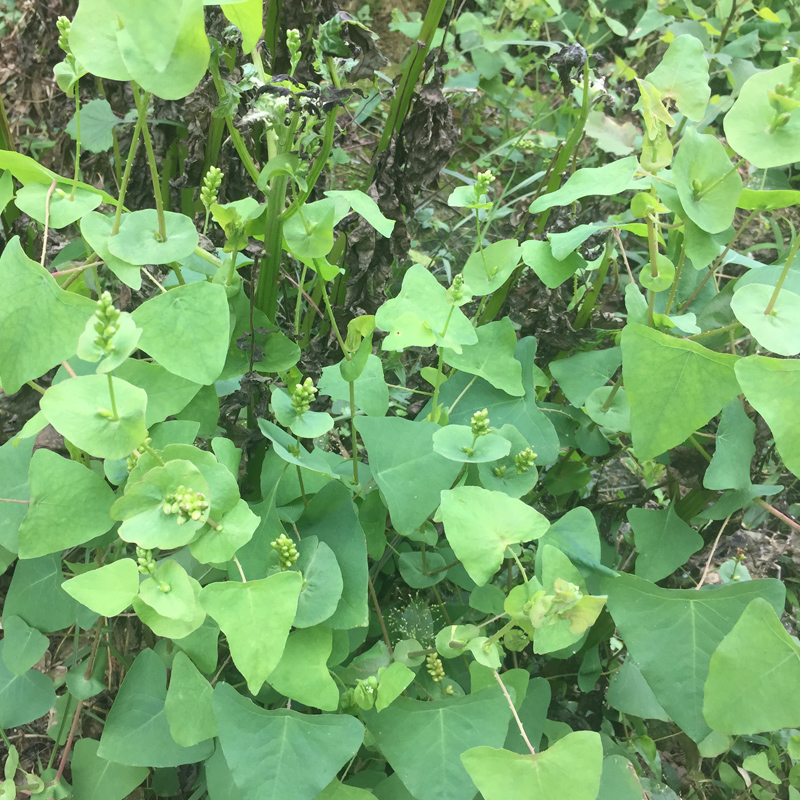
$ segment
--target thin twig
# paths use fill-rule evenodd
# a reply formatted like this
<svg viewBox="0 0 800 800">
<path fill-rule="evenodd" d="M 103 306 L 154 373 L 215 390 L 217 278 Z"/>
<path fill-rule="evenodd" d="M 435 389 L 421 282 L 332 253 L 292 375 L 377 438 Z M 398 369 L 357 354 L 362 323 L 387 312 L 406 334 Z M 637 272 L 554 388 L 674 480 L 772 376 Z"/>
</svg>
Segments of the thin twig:
<svg viewBox="0 0 800 800">
<path fill-rule="evenodd" d="M 96 267 L 104 263 L 102 260 L 99 260 L 76 267 L 49 273 L 54 277 L 81 271 L 89 268 Z"/>
<path fill-rule="evenodd" d="M 703 584 L 705 580 L 711 564 L 714 555 L 721 537 L 727 525 L 731 515 L 728 515 L 722 524 L 714 542 L 701 577 L 700 580 L 694 590 L 699 590 Z"/>
<path fill-rule="evenodd" d="M 72 745 L 72 742 L 77 728 L 84 701 L 80 700 L 76 708 L 68 736 L 63 751 L 61 760 L 56 774 L 53 780 L 49 785 L 53 786 L 58 785 L 63 774 Z"/>
<path fill-rule="evenodd" d="M 67 361 L 62 361 L 61 365 L 69 375 L 71 378 L 75 378 L 76 374 L 74 370 L 71 366 Z"/>
<path fill-rule="evenodd" d="M 247 581 L 243 568 L 236 555 L 234 555 L 233 560 L 237 567 L 241 577 L 243 583 L 247 583 Z"/>
<path fill-rule="evenodd" d="M 225 659 L 217 672 L 213 678 L 211 679 L 210 684 L 212 686 L 216 683 L 225 667 L 231 659 L 231 657 L 229 653 Z"/>
<path fill-rule="evenodd" d="M 316 311 L 321 318 L 324 318 L 324 314 L 310 296 L 304 289 L 300 289 L 300 285 L 284 270 L 281 271 L 284 277 L 296 288 L 301 291 L 302 295 L 307 301 Z"/>
<path fill-rule="evenodd" d="M 755 498 L 755 502 L 760 505 L 771 514 L 784 522 L 794 530 L 800 532 L 800 524 L 778 510 L 773 506 L 765 501 L 761 498 Z"/>
<path fill-rule="evenodd" d="M 144 267 L 142 267 L 142 271 L 157 287 L 162 293 L 167 293 L 167 291 L 159 281 Z"/>
<path fill-rule="evenodd" d="M 393 658 L 393 650 L 390 639 L 380 607 L 379 603 L 372 580 L 368 574 L 368 586 L 384 638 L 389 654 L 390 658 Z"/>
<path fill-rule="evenodd" d="M 535 749 L 530 742 L 525 731 L 522 723 L 518 715 L 513 702 L 504 684 L 497 671 L 493 669 L 493 673 L 495 678 L 499 684 L 512 712 L 522 738 L 528 747 L 531 754 L 536 755 Z"/>
<path fill-rule="evenodd" d="M 622 255 L 625 265 L 631 281 L 631 283 L 635 283 L 631 268 L 618 230 L 617 228 L 612 228 L 612 231 L 616 239 Z"/>
</svg>

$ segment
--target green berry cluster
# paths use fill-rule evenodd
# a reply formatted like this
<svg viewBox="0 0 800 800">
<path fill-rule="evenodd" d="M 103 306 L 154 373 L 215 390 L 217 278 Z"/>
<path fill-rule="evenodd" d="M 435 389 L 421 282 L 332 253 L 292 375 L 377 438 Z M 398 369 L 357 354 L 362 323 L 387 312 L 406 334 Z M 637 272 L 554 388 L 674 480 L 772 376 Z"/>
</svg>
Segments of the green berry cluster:
<svg viewBox="0 0 800 800">
<path fill-rule="evenodd" d="M 768 91 L 769 101 L 776 114 L 770 126 L 770 132 L 774 133 L 777 129 L 785 126 L 790 121 L 792 113 L 800 106 L 800 101 L 796 96 L 800 87 L 800 61 L 796 61 L 793 65 L 789 85 L 778 83 L 772 91 Z"/>
<path fill-rule="evenodd" d="M 136 551 L 138 570 L 141 574 L 149 575 L 152 576 L 156 570 L 156 563 L 152 555 L 152 551 L 148 549 L 144 549 L 137 546 Z"/>
<path fill-rule="evenodd" d="M 485 171 L 477 174 L 474 189 L 476 198 L 479 198 L 487 194 L 490 185 L 495 181 L 496 177 L 489 169 Z"/>
<path fill-rule="evenodd" d="M 291 393 L 292 404 L 298 415 L 302 415 L 309 410 L 310 404 L 313 400 L 317 390 L 313 385 L 311 378 L 307 377 L 303 383 L 297 383 Z"/>
<path fill-rule="evenodd" d="M 56 25 L 59 32 L 58 45 L 65 53 L 70 54 L 71 52 L 69 45 L 69 35 L 71 26 L 71 22 L 66 16 L 61 16 L 56 20 Z"/>
<path fill-rule="evenodd" d="M 464 295 L 463 287 L 464 283 L 463 277 L 460 273 L 455 275 L 453 279 L 452 284 L 448 290 L 447 288 L 447 298 L 450 303 L 454 305 L 457 305 Z"/>
<path fill-rule="evenodd" d="M 529 447 L 514 456 L 515 469 L 517 474 L 522 474 L 527 472 L 534 464 L 537 454 Z"/>
<path fill-rule="evenodd" d="M 279 555 L 279 562 L 281 570 L 285 571 L 295 564 L 299 556 L 298 552 L 293 541 L 283 533 L 278 538 L 270 543 L 271 547 L 277 551 Z"/>
<path fill-rule="evenodd" d="M 93 342 L 108 355 L 115 349 L 113 338 L 119 329 L 118 324 L 120 315 L 120 311 L 113 306 L 112 296 L 108 291 L 104 291 L 97 301 L 97 309 L 95 313 L 96 320 L 94 328 L 97 335 Z"/>
<path fill-rule="evenodd" d="M 485 435 L 491 431 L 489 418 L 488 417 L 488 409 L 485 408 L 481 411 L 475 412 L 470 419 L 470 425 L 473 436 L 477 437 Z"/>
<path fill-rule="evenodd" d="M 289 75 L 293 76 L 301 57 L 300 51 L 301 45 L 301 36 L 298 29 L 288 29 L 286 35 L 286 43 L 290 56 L 290 66 Z"/>
<path fill-rule="evenodd" d="M 445 676 L 443 664 L 439 656 L 435 653 L 431 653 L 426 658 L 426 669 L 434 682 L 441 682 Z"/>
<path fill-rule="evenodd" d="M 223 172 L 215 166 L 212 165 L 204 176 L 200 193 L 200 199 L 207 211 L 213 203 L 217 203 L 217 191 L 222 182 Z"/>
<path fill-rule="evenodd" d="M 177 515 L 177 522 L 180 526 L 189 520 L 199 521 L 209 506 L 205 496 L 202 492 L 198 492 L 190 488 L 180 485 L 175 492 L 167 495 L 163 507 L 163 512 L 167 515 Z"/>
</svg>

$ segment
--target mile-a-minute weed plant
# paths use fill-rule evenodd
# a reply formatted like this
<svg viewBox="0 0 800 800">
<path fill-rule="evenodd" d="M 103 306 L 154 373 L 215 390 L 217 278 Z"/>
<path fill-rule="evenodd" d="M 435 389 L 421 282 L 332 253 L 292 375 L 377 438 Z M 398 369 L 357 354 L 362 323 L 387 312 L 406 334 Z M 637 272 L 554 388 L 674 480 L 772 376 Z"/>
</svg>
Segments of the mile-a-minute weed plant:
<svg viewBox="0 0 800 800">
<path fill-rule="evenodd" d="M 279 31 L 272 3 L 263 32 L 260 2 L 223 6 L 253 61 L 237 87 L 223 78 L 232 53 L 206 35 L 202 2 L 129 4 L 82 0 L 73 21 L 58 20 L 65 60 L 55 69 L 59 86 L 75 101 L 75 175 L 61 177 L 20 153 L 0 151 L 2 200 L 41 225 L 38 263 L 15 237 L 2 252 L 0 380 L 9 396 L 28 383 L 42 394 L 39 413 L 0 452 L 0 553 L 12 576 L 3 608 L 0 713 L 6 756 L 2 796 L 121 800 L 141 785 L 145 796 L 442 800 L 556 798 L 623 800 L 648 797 L 798 797 L 800 648 L 781 624 L 787 587 L 774 577 L 754 580 L 737 560 L 693 574 L 686 562 L 744 514 L 766 510 L 799 527 L 767 501 L 799 474 L 800 288 L 794 263 L 799 241 L 788 211 L 800 198 L 787 181 L 800 154 L 800 61 L 780 54 L 797 37 L 789 11 L 732 6 L 719 17 L 689 3 L 635 13 L 622 3 L 575 16 L 557 4 L 487 3 L 447 24 L 463 47 L 451 57 L 476 89 L 502 140 L 447 202 L 475 227 L 474 247 L 444 283 L 419 254 L 374 315 L 355 315 L 341 328 L 342 243 L 337 227 L 352 210 L 387 238 L 395 226 L 368 192 L 323 188 L 341 106 L 354 97 L 345 85 L 347 20 L 339 15 L 312 32 Z M 224 234 L 216 251 L 201 245 L 194 216 L 166 210 L 148 113 L 150 96 L 179 100 L 193 92 L 208 70 L 221 102 L 209 151 L 218 153 L 224 131 L 260 193 L 219 204 L 220 170 L 208 163 L 195 207 L 203 234 L 215 224 Z M 130 84 L 136 124 L 116 196 L 81 182 L 81 80 L 86 76 Z M 538 342 L 502 311 L 533 274 L 541 291 L 572 287 L 567 317 L 586 340 L 537 363 Z M 650 502 L 622 509 L 631 531 L 610 547 L 585 501 L 601 467 L 616 457 L 647 479 Z M 535 124 L 490 111 L 513 97 L 536 108 L 544 96 L 523 83 L 532 66 L 547 74 L 535 52 L 542 29 L 573 42 L 548 60 L 568 96 Z M 643 133 L 638 141 L 601 109 L 603 96 L 621 103 L 619 78 L 657 33 L 668 46 L 659 62 L 636 76 Z M 14 733 L 56 708 L 50 747 L 36 764 L 21 765 Z M 427 407 L 403 416 L 384 376 L 386 362 L 404 380 L 417 370 L 430 387 Z M 672 455 L 686 445 L 710 463 L 689 492 L 661 482 Z M 777 258 L 767 266 L 735 249 L 757 218 L 773 217 Z M 154 207 L 129 211 L 124 201 L 140 139 L 151 175 Z M 583 45 L 603 45 L 612 35 L 628 39 L 606 92 Z M 47 236 L 55 228 L 82 245 L 80 264 L 48 271 Z M 235 426 L 263 444 L 244 451 L 219 425 L 220 397 L 243 392 Z M 410 56 L 385 129 L 400 131 L 421 65 Z M 317 382 L 298 368 L 314 335 L 337 343 Z M 261 36 L 287 45 L 289 72 L 267 75 L 256 46 Z M 53 642 L 73 641 L 65 674 L 52 679 L 34 668 Z M 258 158 L 236 126 L 239 93 L 256 89 L 248 120 L 259 127 Z M 316 38 L 319 86 L 295 79 L 303 42 Z M 63 435 L 69 458 L 33 444 L 47 424 Z M 420 28 L 427 51 L 446 6 L 433 2 Z M 124 312 L 114 297 L 121 283 L 136 291 L 156 291 Z M 672 736 L 682 743 L 683 787 L 664 750 Z M 768 425 L 772 467 L 750 469 L 766 447 L 758 418 Z M 281 292 L 281 268 L 297 266 L 297 292 Z M 258 271 L 243 251 L 252 240 L 264 245 Z M 525 197 L 515 236 L 502 223 Z M 548 225 L 559 209 L 575 212 L 570 225 Z M 585 167 L 584 132 L 599 145 Z M 582 246 L 599 241 L 595 259 Z M 610 675 L 607 696 L 595 687 Z"/>
</svg>

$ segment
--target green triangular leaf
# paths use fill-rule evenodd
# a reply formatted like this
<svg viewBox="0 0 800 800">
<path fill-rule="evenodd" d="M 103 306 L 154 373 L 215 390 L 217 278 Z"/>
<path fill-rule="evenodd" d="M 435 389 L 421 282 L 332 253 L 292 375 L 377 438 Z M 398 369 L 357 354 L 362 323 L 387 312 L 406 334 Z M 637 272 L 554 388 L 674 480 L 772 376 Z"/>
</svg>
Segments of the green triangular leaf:
<svg viewBox="0 0 800 800">
<path fill-rule="evenodd" d="M 201 602 L 208 614 L 214 618 L 227 638 L 233 662 L 245 678 L 252 693 L 256 694 L 270 673 L 279 662 L 296 612 L 302 579 L 298 573 L 288 571 L 275 574 L 265 579 L 246 583 L 226 582 L 209 584 L 202 589 Z"/>
<path fill-rule="evenodd" d="M 795 727 L 800 719 L 800 694 L 786 688 L 800 686 L 800 647 L 784 628 L 770 603 L 760 597 L 750 603 L 734 626 L 721 642 L 711 658 L 705 689 L 703 711 L 706 721 L 713 730 L 728 734 L 749 734 Z"/>
<path fill-rule="evenodd" d="M 599 734 L 587 730 L 568 734 L 542 753 L 522 755 L 488 747 L 475 748 L 461 754 L 461 760 L 485 800 L 527 800 L 531 798 L 558 798 L 562 800 L 595 800 L 599 791 L 603 762 L 603 750 Z"/>
<path fill-rule="evenodd" d="M 39 377 L 51 368 L 72 356 L 87 320 L 95 311 L 95 304 L 84 297 L 63 291 L 49 273 L 27 257 L 16 236 L 8 242 L 0 256 L 0 283 L 3 287 L 4 300 L 0 307 L 0 326 L 4 333 L 0 340 L 0 380 L 6 394 L 15 394 L 25 382 Z"/>
<path fill-rule="evenodd" d="M 241 800 L 314 800 L 335 777 L 338 771 L 355 755 L 363 740 L 364 728 L 358 720 L 348 715 L 310 715 L 282 709 L 273 711 L 264 710 L 240 695 L 226 683 L 220 683 L 215 687 L 213 705 L 220 741 L 227 765 L 240 793 Z"/>
<path fill-rule="evenodd" d="M 28 512 L 19 529 L 19 558 L 34 558 L 74 547 L 102 535 L 112 527 L 113 521 L 109 513 L 114 500 L 114 493 L 103 479 L 81 463 L 64 458 L 49 450 L 41 449 L 32 456 L 29 477 L 31 494 Z"/>
<path fill-rule="evenodd" d="M 681 443 L 718 413 L 740 390 L 734 371 L 737 357 L 712 351 L 695 342 L 681 340 L 642 326 L 628 324 L 622 332 L 623 373 L 628 400 L 631 408 L 632 439 L 637 455 L 642 459 L 652 458 Z"/>
<path fill-rule="evenodd" d="M 170 733 L 164 705 L 167 694 L 167 671 L 163 663 L 153 650 L 145 649 L 139 654 L 125 677 L 104 726 L 97 755 L 103 759 L 130 766 L 168 767 L 197 762 L 211 755 L 213 747 L 210 742 L 183 748 L 175 742 Z"/>
<path fill-rule="evenodd" d="M 788 469 L 800 477 L 800 428 L 796 421 L 796 413 L 800 396 L 800 361 L 791 359 L 775 359 L 757 356 L 752 356 L 737 362 L 736 375 L 748 400 L 764 418 L 773 433 L 777 449 Z"/>
<path fill-rule="evenodd" d="M 443 701 L 427 702 L 399 698 L 389 707 L 379 713 L 374 709 L 363 714 L 368 728 L 382 753 L 413 797 L 419 800 L 465 800 L 474 796 L 474 785 L 460 761 L 460 755 L 471 748 L 482 746 L 501 747 L 505 739 L 511 712 L 498 686 L 471 695 Z"/>
<path fill-rule="evenodd" d="M 662 589 L 630 574 L 602 580 L 602 587 L 608 594 L 608 608 L 630 653 L 659 702 L 674 721 L 697 743 L 711 731 L 703 716 L 703 690 L 708 674 L 711 655 L 725 636 L 729 633 L 749 603 L 758 596 L 766 599 L 774 609 L 782 610 L 785 590 L 783 584 L 773 578 L 704 589 L 703 591 Z"/>
<path fill-rule="evenodd" d="M 481 377 L 493 386 L 513 396 L 521 396 L 525 394 L 522 382 L 522 365 L 513 357 L 518 342 L 511 320 L 506 317 L 501 320 L 489 323 L 477 329 L 478 343 L 464 346 L 460 354 L 447 349 L 444 350 L 444 361 L 459 370 Z"/>
</svg>

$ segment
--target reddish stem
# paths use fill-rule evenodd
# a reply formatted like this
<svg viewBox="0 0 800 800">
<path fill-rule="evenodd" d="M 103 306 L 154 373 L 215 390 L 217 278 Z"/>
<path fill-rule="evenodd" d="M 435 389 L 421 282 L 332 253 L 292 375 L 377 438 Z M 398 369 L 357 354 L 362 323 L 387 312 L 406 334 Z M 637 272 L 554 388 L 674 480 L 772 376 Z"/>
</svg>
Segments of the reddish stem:
<svg viewBox="0 0 800 800">
<path fill-rule="evenodd" d="M 755 498 L 755 502 L 762 506 L 767 511 L 788 525 L 796 531 L 800 532 L 800 524 L 785 514 L 776 509 L 776 508 L 760 498 Z"/>
</svg>

